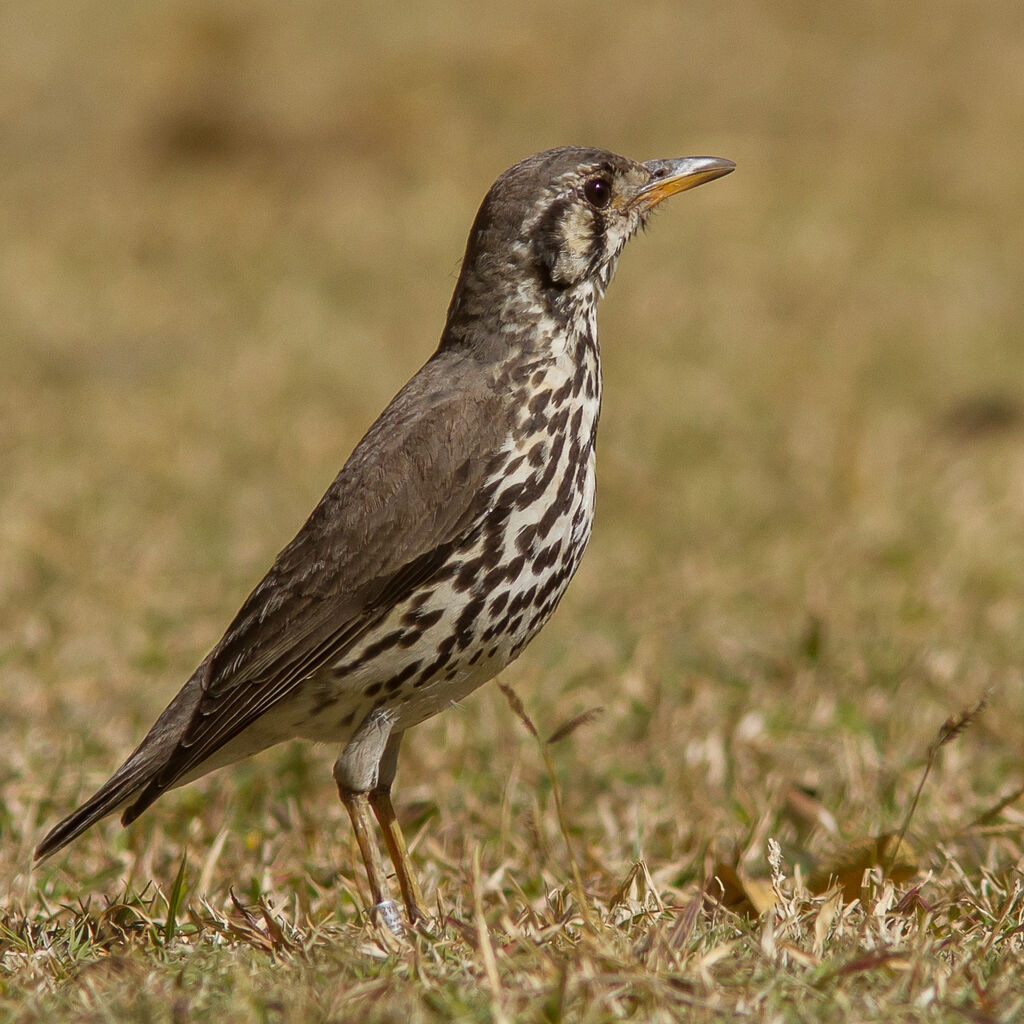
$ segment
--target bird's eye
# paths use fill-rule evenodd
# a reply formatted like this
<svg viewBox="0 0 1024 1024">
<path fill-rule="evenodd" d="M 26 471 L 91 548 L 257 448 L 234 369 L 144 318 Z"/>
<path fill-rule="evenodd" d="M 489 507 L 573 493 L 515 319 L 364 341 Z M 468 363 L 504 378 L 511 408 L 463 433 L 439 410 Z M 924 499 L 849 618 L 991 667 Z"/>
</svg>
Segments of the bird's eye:
<svg viewBox="0 0 1024 1024">
<path fill-rule="evenodd" d="M 603 209 L 608 206 L 611 199 L 611 186 L 608 181 L 603 178 L 593 178 L 586 182 L 583 189 L 584 195 L 588 202 L 596 209 Z"/>
</svg>

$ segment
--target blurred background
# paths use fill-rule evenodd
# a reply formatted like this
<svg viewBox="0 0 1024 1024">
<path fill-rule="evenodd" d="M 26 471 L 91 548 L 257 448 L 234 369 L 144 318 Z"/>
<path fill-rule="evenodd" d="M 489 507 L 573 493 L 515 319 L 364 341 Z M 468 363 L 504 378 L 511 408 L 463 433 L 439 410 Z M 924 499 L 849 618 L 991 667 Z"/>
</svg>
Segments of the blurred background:
<svg viewBox="0 0 1024 1024">
<path fill-rule="evenodd" d="M 938 723 L 990 686 L 995 707 L 949 755 L 918 816 L 940 830 L 1020 781 L 1024 596 L 1024 11 L 1017 0 L 961 3 L 664 2 L 401 5 L 338 2 L 39 0 L 0 6 L 0 764 L 10 871 L 22 871 L 37 832 L 107 775 L 204 655 L 385 402 L 434 349 L 473 213 L 492 179 L 534 150 L 570 143 L 603 146 L 637 159 L 709 154 L 736 160 L 736 174 L 669 203 L 626 255 L 600 316 L 606 383 L 600 447 L 598 521 L 588 557 L 553 623 L 507 675 L 544 731 L 596 704 L 606 713 L 557 748 L 569 812 L 595 862 L 627 863 L 634 854 L 681 862 L 706 845 L 754 842 L 762 821 L 786 837 L 782 795 L 792 783 L 812 789 L 850 833 L 892 827 Z M 420 730 L 403 757 L 400 802 L 442 809 L 432 833 L 457 852 L 461 827 L 544 797 L 537 755 L 494 687 Z M 218 827 L 231 791 L 269 794 L 292 771 L 308 814 L 330 806 L 332 750 L 277 753 L 278 778 L 257 767 L 168 798 L 117 849 L 139 849 L 155 827 L 199 839 Z M 79 845 L 75 869 L 110 858 L 93 838 Z M 208 821 L 176 823 L 173 807 L 210 810 Z"/>
</svg>

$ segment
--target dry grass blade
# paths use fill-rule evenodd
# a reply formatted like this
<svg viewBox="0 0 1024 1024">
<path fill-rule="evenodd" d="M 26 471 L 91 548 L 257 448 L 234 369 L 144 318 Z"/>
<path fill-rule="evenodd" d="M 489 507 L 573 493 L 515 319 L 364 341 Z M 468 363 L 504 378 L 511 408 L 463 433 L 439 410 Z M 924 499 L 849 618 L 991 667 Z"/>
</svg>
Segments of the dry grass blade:
<svg viewBox="0 0 1024 1024">
<path fill-rule="evenodd" d="M 258 906 L 265 925 L 266 931 L 270 938 L 276 951 L 287 950 L 294 950 L 294 944 L 287 938 L 281 925 L 275 918 L 271 909 L 265 897 L 261 897 Z"/>
<path fill-rule="evenodd" d="M 552 788 L 552 794 L 555 802 L 557 819 L 566 847 L 573 880 L 573 886 L 580 911 L 588 925 L 593 930 L 595 925 L 583 885 L 582 878 L 572 844 L 560 788 L 548 744 L 542 741 L 538 731 L 530 718 L 517 694 L 506 684 L 499 680 L 498 685 L 510 706 L 536 741 L 540 750 Z"/>
<path fill-rule="evenodd" d="M 881 967 L 891 967 L 905 969 L 910 959 L 908 952 L 901 950 L 884 950 L 880 951 L 873 951 L 850 960 L 839 969 L 838 974 L 843 977 L 862 972 L 874 971 Z"/>
<path fill-rule="evenodd" d="M 608 909 L 613 910 L 621 904 L 627 897 L 637 877 L 640 873 L 641 869 L 639 861 L 634 861 L 629 871 L 611 898 L 608 903 Z"/>
<path fill-rule="evenodd" d="M 505 697 L 510 707 L 520 720 L 531 735 L 539 740 L 539 734 L 534 724 L 527 713 L 523 704 L 520 698 L 510 686 L 499 679 L 497 685 Z"/>
<path fill-rule="evenodd" d="M 943 746 L 955 739 L 967 728 L 986 707 L 991 694 L 987 693 L 973 704 L 963 709 L 958 713 L 947 718 L 938 731 L 936 739 L 929 752 L 931 757 Z"/>
<path fill-rule="evenodd" d="M 814 919 L 813 936 L 814 936 L 812 949 L 815 956 L 820 958 L 824 954 L 827 937 L 834 921 L 837 913 L 841 908 L 843 900 L 843 890 L 837 885 L 826 897 L 822 903 Z"/>
<path fill-rule="evenodd" d="M 548 745 L 553 745 L 565 739 L 578 729 L 590 723 L 600 716 L 604 712 L 604 707 L 596 707 L 580 713 L 555 729 L 546 741 Z"/>
<path fill-rule="evenodd" d="M 707 889 L 707 881 L 705 881 L 683 907 L 669 936 L 669 943 L 672 948 L 678 950 L 683 948 L 689 941 L 706 897 Z"/>
<path fill-rule="evenodd" d="M 239 900 L 232 889 L 228 891 L 232 903 L 241 921 L 227 921 L 227 926 L 231 934 L 236 938 L 257 949 L 267 952 L 274 952 L 274 939 L 260 927 L 256 918 Z"/>
<path fill-rule="evenodd" d="M 925 785 L 941 748 L 955 739 L 974 721 L 987 705 L 989 697 L 987 692 L 973 704 L 969 705 L 958 713 L 947 718 L 940 727 L 936 737 L 928 749 L 924 770 L 885 864 L 886 874 L 890 871 L 901 851 L 902 846 Z"/>
<path fill-rule="evenodd" d="M 473 913 L 478 947 L 491 995 L 493 1020 L 502 1024 L 508 1020 L 503 1008 L 504 998 L 494 950 L 483 908 L 483 890 L 481 870 L 481 856 L 480 845 L 473 849 L 472 867 Z"/>
<path fill-rule="evenodd" d="M 975 818 L 965 827 L 964 832 L 970 832 L 995 820 L 1006 808 L 1015 803 L 1024 795 L 1024 785 L 1018 787 L 1002 798 L 994 805 Z"/>
</svg>

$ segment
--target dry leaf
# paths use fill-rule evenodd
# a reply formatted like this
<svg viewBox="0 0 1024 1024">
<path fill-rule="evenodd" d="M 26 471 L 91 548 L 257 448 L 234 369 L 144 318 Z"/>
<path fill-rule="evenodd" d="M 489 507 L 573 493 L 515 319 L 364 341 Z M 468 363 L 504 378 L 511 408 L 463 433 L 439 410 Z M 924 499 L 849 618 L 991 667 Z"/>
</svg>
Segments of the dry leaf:
<svg viewBox="0 0 1024 1024">
<path fill-rule="evenodd" d="M 805 826 L 817 826 L 822 828 L 831 835 L 837 835 L 838 827 L 834 817 L 821 802 L 804 788 L 794 785 L 789 785 L 784 792 L 785 805 L 791 816 Z"/>
<path fill-rule="evenodd" d="M 849 901 L 860 898 L 864 873 L 874 867 L 883 867 L 887 876 L 896 883 L 902 882 L 914 876 L 919 870 L 918 860 L 915 852 L 906 839 L 900 840 L 896 833 L 888 832 L 878 836 L 852 842 L 836 850 L 832 856 L 821 863 L 808 880 L 808 888 L 815 893 L 825 893 L 834 883 L 841 888 L 845 899 Z"/>
<path fill-rule="evenodd" d="M 778 901 L 771 882 L 766 879 L 757 879 L 748 877 L 731 864 L 720 862 L 713 868 L 713 877 L 718 880 L 722 888 L 721 903 L 724 907 L 749 917 L 759 917 L 774 906 Z"/>
</svg>

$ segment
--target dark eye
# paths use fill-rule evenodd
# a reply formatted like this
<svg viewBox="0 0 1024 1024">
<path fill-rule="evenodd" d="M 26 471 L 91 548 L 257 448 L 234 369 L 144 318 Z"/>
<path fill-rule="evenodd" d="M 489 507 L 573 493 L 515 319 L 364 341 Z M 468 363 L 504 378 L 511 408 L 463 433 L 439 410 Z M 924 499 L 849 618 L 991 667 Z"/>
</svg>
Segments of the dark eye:
<svg viewBox="0 0 1024 1024">
<path fill-rule="evenodd" d="M 603 178 L 593 178 L 586 182 L 583 189 L 584 195 L 587 200 L 594 208 L 601 209 L 607 207 L 611 199 L 611 184 Z"/>
</svg>

